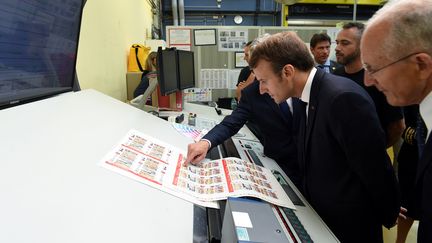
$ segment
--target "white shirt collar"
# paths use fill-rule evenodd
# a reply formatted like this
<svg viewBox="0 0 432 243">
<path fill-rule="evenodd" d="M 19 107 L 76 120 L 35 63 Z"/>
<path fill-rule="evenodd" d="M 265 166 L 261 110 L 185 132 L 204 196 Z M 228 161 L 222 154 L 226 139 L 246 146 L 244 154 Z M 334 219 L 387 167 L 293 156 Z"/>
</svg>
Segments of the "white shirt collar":
<svg viewBox="0 0 432 243">
<path fill-rule="evenodd" d="M 292 114 L 293 114 L 293 110 L 292 99 L 291 97 L 289 98 L 284 102 L 287 102 L 289 109 L 291 113 Z"/>
<path fill-rule="evenodd" d="M 317 70 L 315 67 L 313 67 L 310 72 L 305 85 L 302 92 L 300 99 L 308 104 L 309 104 L 310 98 L 310 94 L 313 80 Z"/>
<path fill-rule="evenodd" d="M 324 64 L 320 64 L 316 62 L 315 63 L 315 67 L 319 67 L 320 65 L 324 66 L 321 68 L 328 73 L 330 73 L 331 69 L 330 71 L 331 63 L 330 58 L 328 58 Z"/>
<path fill-rule="evenodd" d="M 321 64 L 317 62 L 314 60 L 315 66 L 322 65 L 326 66 L 326 67 L 331 65 L 330 58 L 329 58 L 322 64 Z"/>
<path fill-rule="evenodd" d="M 428 139 L 430 134 L 431 134 L 432 124 L 432 92 L 430 92 L 423 100 L 420 104 L 420 113 L 426 125 L 428 133 L 426 139 Z"/>
</svg>

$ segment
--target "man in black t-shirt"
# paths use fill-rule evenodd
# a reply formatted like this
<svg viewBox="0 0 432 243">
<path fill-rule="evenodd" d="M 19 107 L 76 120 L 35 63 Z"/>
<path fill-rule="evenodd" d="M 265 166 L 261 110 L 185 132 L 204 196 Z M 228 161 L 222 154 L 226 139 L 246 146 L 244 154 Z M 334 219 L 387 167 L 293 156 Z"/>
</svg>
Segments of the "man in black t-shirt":
<svg viewBox="0 0 432 243">
<path fill-rule="evenodd" d="M 344 25 L 342 30 L 338 34 L 336 40 L 336 57 L 338 63 L 344 65 L 343 67 L 338 67 L 333 74 L 346 77 L 354 81 L 365 89 L 374 101 L 379 119 L 382 127 L 386 135 L 387 146 L 389 147 L 395 144 L 400 138 L 405 127 L 403 117 L 402 108 L 389 105 L 383 93 L 378 90 L 375 86 L 366 87 L 364 84 L 364 69 L 362 65 L 360 53 L 360 42 L 364 26 L 362 23 L 352 23 L 352 22 Z"/>
<path fill-rule="evenodd" d="M 249 67 L 250 66 L 247 66 L 242 69 L 239 75 L 237 84 L 236 95 L 237 100 L 239 101 L 241 97 L 241 91 L 255 80 L 255 76 L 251 71 Z M 253 41 L 249 41 L 244 47 L 244 55 L 245 53 L 244 59 L 247 63 L 249 59 L 250 50 L 250 47 Z"/>
<path fill-rule="evenodd" d="M 245 66 L 247 67 L 242 68 L 240 73 L 238 79 L 236 86 L 239 86 L 239 84 L 248 79 L 248 78 L 251 73 L 250 67 L 249 66 Z"/>
</svg>

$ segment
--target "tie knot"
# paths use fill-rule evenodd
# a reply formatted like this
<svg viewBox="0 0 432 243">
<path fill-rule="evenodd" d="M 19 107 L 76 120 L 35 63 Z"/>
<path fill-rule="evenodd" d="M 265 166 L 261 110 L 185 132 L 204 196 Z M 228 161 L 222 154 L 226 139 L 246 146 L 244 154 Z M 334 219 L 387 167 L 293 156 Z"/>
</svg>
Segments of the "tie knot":
<svg viewBox="0 0 432 243">
<path fill-rule="evenodd" d="M 308 103 L 303 101 L 300 99 L 299 98 L 299 103 L 302 108 L 305 108 L 306 107 Z"/>
<path fill-rule="evenodd" d="M 286 118 L 290 118 L 291 116 L 291 112 L 288 105 L 286 101 L 283 101 L 283 102 L 279 104 L 279 107 L 282 113 Z"/>
</svg>

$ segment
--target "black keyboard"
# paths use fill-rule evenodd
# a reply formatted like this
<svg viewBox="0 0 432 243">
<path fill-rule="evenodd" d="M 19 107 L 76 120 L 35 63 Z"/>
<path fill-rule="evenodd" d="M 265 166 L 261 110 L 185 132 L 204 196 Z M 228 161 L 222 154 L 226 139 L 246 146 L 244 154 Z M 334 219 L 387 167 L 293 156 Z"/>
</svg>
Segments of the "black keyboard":
<svg viewBox="0 0 432 243">
<path fill-rule="evenodd" d="M 241 158 L 238 152 L 232 139 L 231 138 L 226 140 L 225 140 L 223 144 L 223 147 L 226 153 L 227 158 L 228 157 L 232 157 Z"/>
<path fill-rule="evenodd" d="M 263 165 L 260 159 L 257 154 L 256 154 L 254 150 L 250 149 L 247 150 L 249 154 L 251 157 L 251 158 L 256 165 L 263 166 Z"/>
<path fill-rule="evenodd" d="M 287 208 L 281 208 L 285 214 L 288 220 L 291 224 L 300 240 L 300 242 L 305 243 L 313 243 L 313 241 L 308 233 L 296 215 L 294 210 Z M 294 205 L 299 206 L 305 206 L 305 205 L 289 184 L 278 171 L 272 171 L 277 180 L 293 203 Z"/>
<path fill-rule="evenodd" d="M 301 199 L 299 197 L 291 187 L 288 183 L 278 171 L 272 171 L 277 180 L 284 190 L 295 206 L 305 206 Z"/>
<path fill-rule="evenodd" d="M 294 230 L 302 243 L 313 243 L 313 241 L 308 233 L 296 215 L 294 211 L 294 210 L 287 208 L 282 208 L 283 211 L 294 229 Z"/>
</svg>

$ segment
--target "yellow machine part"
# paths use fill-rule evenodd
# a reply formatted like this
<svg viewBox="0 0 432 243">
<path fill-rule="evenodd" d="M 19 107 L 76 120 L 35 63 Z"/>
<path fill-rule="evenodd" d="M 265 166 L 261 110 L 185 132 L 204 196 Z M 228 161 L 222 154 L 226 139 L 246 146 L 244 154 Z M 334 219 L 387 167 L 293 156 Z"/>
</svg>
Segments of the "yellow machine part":
<svg viewBox="0 0 432 243">
<path fill-rule="evenodd" d="M 347 5 L 351 4 L 354 5 L 355 1 L 356 0 L 293 0 L 292 2 L 304 4 L 342 4 Z M 388 0 L 357 0 L 357 5 L 381 5 L 385 4 Z M 288 12 L 289 5 L 283 5 L 282 15 L 283 13 L 282 20 L 283 18 L 282 26 L 288 26 L 287 20 Z"/>
<path fill-rule="evenodd" d="M 353 0 L 299 0 L 295 2 L 297 3 L 310 4 L 354 4 L 355 1 Z M 357 4 L 360 5 L 382 5 L 382 4 L 387 1 L 379 0 L 357 0 Z"/>
</svg>

